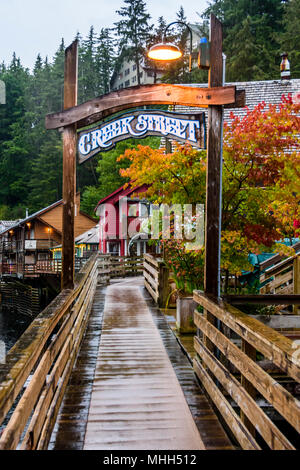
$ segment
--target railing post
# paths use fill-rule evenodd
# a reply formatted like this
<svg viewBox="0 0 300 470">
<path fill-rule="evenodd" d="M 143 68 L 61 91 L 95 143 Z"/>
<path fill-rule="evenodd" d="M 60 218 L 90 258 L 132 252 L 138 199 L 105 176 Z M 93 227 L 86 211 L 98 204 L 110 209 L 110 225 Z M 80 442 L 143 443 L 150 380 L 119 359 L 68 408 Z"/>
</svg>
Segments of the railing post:
<svg viewBox="0 0 300 470">
<path fill-rule="evenodd" d="M 255 362 L 256 362 L 256 349 L 251 345 L 243 339 L 242 340 L 242 350 L 249 358 Z M 255 399 L 256 395 L 256 390 L 254 386 L 242 375 L 241 376 L 241 384 L 250 396 L 254 399 Z M 256 435 L 255 427 L 247 417 L 241 409 L 240 416 L 242 421 L 245 425 L 253 437 L 257 436 Z"/>
<path fill-rule="evenodd" d="M 158 301 L 158 305 L 163 308 L 166 306 L 169 290 L 169 286 L 168 282 L 169 276 L 169 269 L 165 266 L 164 262 L 161 262 L 159 266 L 159 270 L 158 289 L 159 296 Z"/>
<path fill-rule="evenodd" d="M 293 265 L 293 293 L 296 294 L 300 294 L 300 256 L 299 254 L 295 257 Z M 293 312 L 294 314 L 298 314 L 299 305 L 294 305 L 293 308 Z"/>
</svg>

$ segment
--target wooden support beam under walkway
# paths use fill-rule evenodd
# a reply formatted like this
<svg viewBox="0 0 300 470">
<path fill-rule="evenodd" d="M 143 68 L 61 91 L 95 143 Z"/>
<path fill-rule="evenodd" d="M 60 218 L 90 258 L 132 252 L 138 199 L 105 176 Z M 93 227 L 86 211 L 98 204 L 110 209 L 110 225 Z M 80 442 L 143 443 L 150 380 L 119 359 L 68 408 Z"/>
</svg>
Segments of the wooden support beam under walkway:
<svg viewBox="0 0 300 470">
<path fill-rule="evenodd" d="M 91 351 L 89 342 L 96 343 L 89 331 L 82 344 L 83 354 L 79 353 L 79 359 L 76 364 L 65 397 L 51 442 L 51 449 L 139 450 L 181 450 L 227 449 L 232 447 L 216 416 L 196 381 L 192 367 L 162 315 L 156 307 L 152 307 L 152 302 L 143 288 L 143 278 L 129 278 L 115 281 L 106 288 L 104 311 L 101 336 L 97 354 L 92 346 L 94 360 L 89 362 L 94 372 L 93 382 L 84 355 Z M 93 318 L 93 310 L 100 321 L 98 302 L 103 302 L 103 296 L 97 294 L 98 286 L 91 315 L 92 324 L 99 329 Z M 82 396 L 80 389 L 80 369 L 85 380 L 85 390 L 90 389 L 89 397 L 85 392 L 83 403 L 79 403 Z M 82 421 L 77 424 L 71 410 L 81 408 Z M 76 435 L 77 445 L 73 442 Z"/>
</svg>

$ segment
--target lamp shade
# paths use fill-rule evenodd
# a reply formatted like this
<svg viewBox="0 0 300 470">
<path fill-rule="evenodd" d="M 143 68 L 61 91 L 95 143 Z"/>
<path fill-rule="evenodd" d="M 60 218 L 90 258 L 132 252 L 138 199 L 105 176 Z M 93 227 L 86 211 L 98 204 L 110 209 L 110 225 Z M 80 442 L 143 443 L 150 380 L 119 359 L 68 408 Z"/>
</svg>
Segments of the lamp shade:
<svg viewBox="0 0 300 470">
<path fill-rule="evenodd" d="M 150 48 L 147 55 L 151 59 L 163 61 L 167 61 L 179 59 L 182 55 L 182 53 L 179 48 L 175 45 L 170 43 L 160 43 L 155 45 Z"/>
</svg>

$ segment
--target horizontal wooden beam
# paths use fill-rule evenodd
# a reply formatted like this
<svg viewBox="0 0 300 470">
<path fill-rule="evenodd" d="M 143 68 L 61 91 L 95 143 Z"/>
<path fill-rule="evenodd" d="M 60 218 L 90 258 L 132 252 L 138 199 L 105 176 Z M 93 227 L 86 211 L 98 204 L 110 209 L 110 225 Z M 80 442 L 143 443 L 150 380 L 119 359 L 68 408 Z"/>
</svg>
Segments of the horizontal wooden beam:
<svg viewBox="0 0 300 470">
<path fill-rule="evenodd" d="M 222 296 L 223 300 L 230 304 L 236 305 L 249 304 L 253 304 L 276 305 L 300 305 L 300 295 L 292 294 L 262 294 L 258 295 L 230 295 Z"/>
<path fill-rule="evenodd" d="M 210 88 L 204 88 L 178 85 L 158 84 L 152 85 L 142 85 L 112 92 L 61 112 L 47 115 L 45 124 L 47 129 L 58 129 L 73 124 L 77 123 L 77 128 L 81 128 L 94 123 L 108 116 L 126 109 L 147 105 L 170 104 L 184 105 L 195 107 L 206 107 L 210 105 L 227 105 L 230 107 L 243 107 L 245 104 L 245 91 L 237 91 L 235 86 L 229 86 Z"/>
<path fill-rule="evenodd" d="M 273 329 L 262 323 L 258 320 L 249 316 L 235 307 L 221 301 L 217 301 L 209 296 L 205 295 L 200 291 L 194 291 L 194 300 L 201 305 L 213 315 L 254 347 L 286 373 L 300 383 L 300 373 L 299 362 L 295 356 L 295 349 L 292 341 Z"/>
<path fill-rule="evenodd" d="M 198 359 L 194 359 L 193 364 L 195 372 L 206 391 L 223 417 L 223 418 L 241 446 L 245 450 L 260 450 L 260 447 L 242 422 L 240 418 L 218 388 L 208 373 Z"/>
<path fill-rule="evenodd" d="M 205 346 L 197 337 L 194 338 L 195 349 L 204 363 L 209 369 L 249 419 L 252 424 L 265 440 L 272 450 L 295 450 L 293 446 L 279 430 L 259 406 L 242 385 L 226 368 Z"/>
<path fill-rule="evenodd" d="M 257 363 L 252 360 L 232 342 L 214 326 L 207 321 L 199 312 L 195 312 L 195 324 L 225 356 L 274 408 L 299 432 L 300 430 L 299 401 L 278 382 L 261 368 Z M 195 345 L 197 353 L 201 354 L 201 350 L 197 347 L 199 340 L 195 339 Z"/>
</svg>

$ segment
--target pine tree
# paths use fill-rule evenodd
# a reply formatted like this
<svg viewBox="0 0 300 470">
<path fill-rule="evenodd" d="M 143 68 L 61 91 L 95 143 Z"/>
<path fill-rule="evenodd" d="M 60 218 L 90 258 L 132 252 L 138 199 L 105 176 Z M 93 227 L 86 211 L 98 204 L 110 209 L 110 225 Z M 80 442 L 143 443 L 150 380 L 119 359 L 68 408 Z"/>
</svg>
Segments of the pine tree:
<svg viewBox="0 0 300 470">
<path fill-rule="evenodd" d="M 300 78 L 300 20 L 299 22 L 300 14 L 300 0 L 291 0 L 285 5 L 284 12 L 283 23 L 283 27 L 282 31 L 278 36 L 278 40 L 281 48 L 281 52 L 286 52 L 289 54 L 289 58 L 291 65 L 291 74 L 292 78 Z"/>
<path fill-rule="evenodd" d="M 123 18 L 121 20 L 115 23 L 115 30 L 118 34 L 119 54 L 123 53 L 123 57 L 135 62 L 137 73 L 137 81 L 140 86 L 140 62 L 145 54 L 145 47 L 153 25 L 149 25 L 150 16 L 146 9 L 146 3 L 142 0 L 124 0 L 125 6 L 115 12 Z"/>
<path fill-rule="evenodd" d="M 99 79 L 99 86 L 102 94 L 109 92 L 110 86 L 110 80 L 114 67 L 115 62 L 115 58 L 113 40 L 110 34 L 110 28 L 102 28 L 99 35 L 97 48 L 96 55 L 96 68 Z"/>
<path fill-rule="evenodd" d="M 277 34 L 282 30 L 283 10 L 283 2 L 280 0 L 214 0 L 202 16 L 207 19 L 212 11 L 223 23 L 224 39 L 224 51 L 227 56 L 227 79 L 234 81 L 257 79 L 271 79 L 278 76 L 279 65 L 280 61 L 279 52 L 279 45 L 277 39 Z"/>
</svg>

